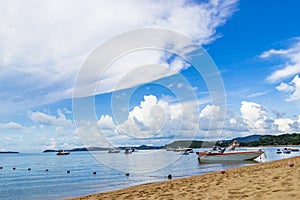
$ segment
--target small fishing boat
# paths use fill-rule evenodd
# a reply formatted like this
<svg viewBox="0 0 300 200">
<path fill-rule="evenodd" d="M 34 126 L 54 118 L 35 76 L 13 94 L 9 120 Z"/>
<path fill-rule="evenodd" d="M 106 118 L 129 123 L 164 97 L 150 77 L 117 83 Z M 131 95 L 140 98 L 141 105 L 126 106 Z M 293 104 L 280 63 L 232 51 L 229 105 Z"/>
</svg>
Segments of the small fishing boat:
<svg viewBox="0 0 300 200">
<path fill-rule="evenodd" d="M 69 151 L 61 150 L 60 150 L 55 154 L 58 155 L 68 155 L 71 153 Z"/>
<path fill-rule="evenodd" d="M 257 150 L 245 150 L 247 151 L 236 150 L 236 147 L 240 145 L 235 141 L 228 147 L 226 148 L 217 147 L 213 147 L 210 151 L 206 152 L 195 152 L 197 153 L 199 162 L 210 162 L 229 161 L 247 161 L 256 159 L 264 153 L 261 149 Z"/>
</svg>

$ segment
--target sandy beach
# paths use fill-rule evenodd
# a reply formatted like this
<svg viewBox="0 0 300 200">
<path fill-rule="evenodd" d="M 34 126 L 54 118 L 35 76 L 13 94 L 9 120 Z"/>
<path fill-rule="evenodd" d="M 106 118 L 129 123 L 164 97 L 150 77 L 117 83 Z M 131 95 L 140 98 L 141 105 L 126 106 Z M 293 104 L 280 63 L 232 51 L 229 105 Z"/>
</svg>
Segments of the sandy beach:
<svg viewBox="0 0 300 200">
<path fill-rule="evenodd" d="M 75 198 L 72 200 L 87 200 L 110 199 L 132 199 L 136 200 L 143 199 L 185 199 L 189 200 L 194 199 L 209 199 L 213 200 L 220 199 L 265 199 L 280 200 L 285 199 L 287 200 L 300 199 L 300 156 L 292 158 L 253 165 L 225 170 L 225 173 L 221 173 L 221 171 L 197 176 L 172 180 L 167 180 L 164 182 L 145 184 L 114 191 L 96 194 Z M 290 162 L 294 163 L 293 167 L 289 166 Z"/>
</svg>

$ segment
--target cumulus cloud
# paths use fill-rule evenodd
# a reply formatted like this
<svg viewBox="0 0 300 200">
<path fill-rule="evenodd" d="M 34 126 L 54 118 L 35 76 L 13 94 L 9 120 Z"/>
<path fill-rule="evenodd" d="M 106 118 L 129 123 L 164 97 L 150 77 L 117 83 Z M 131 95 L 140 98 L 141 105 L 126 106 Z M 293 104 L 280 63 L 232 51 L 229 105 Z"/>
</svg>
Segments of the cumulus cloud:
<svg viewBox="0 0 300 200">
<path fill-rule="evenodd" d="M 263 131 L 265 124 L 265 120 L 267 119 L 268 115 L 267 111 L 259 104 L 252 102 L 250 102 L 242 101 L 240 110 L 241 112 L 241 116 L 244 122 L 245 123 L 246 123 L 249 129 L 254 129 L 258 131 Z"/>
<path fill-rule="evenodd" d="M 229 127 L 227 126 L 226 125 L 226 112 L 224 108 L 218 105 L 207 105 L 200 111 L 199 116 L 199 135 L 203 135 L 201 136 L 206 140 L 217 140 L 220 138 L 223 131 Z"/>
<path fill-rule="evenodd" d="M 163 99 L 159 99 L 153 95 L 146 95 L 142 101 L 129 112 L 127 116 L 125 121 L 120 122 L 116 127 L 115 131 L 111 131 L 103 134 L 109 137 L 109 140 L 113 140 L 116 141 L 116 138 L 137 139 L 137 140 L 161 138 L 186 137 L 193 137 L 193 136 L 197 130 L 199 117 L 197 113 L 198 111 L 196 102 L 171 103 Z M 105 116 L 110 121 L 111 117 L 109 116 Z"/>
<path fill-rule="evenodd" d="M 32 107 L 41 103 L 47 103 L 66 98 L 70 98 L 72 94 L 72 89 L 78 70 L 88 54 L 100 44 L 112 36 L 128 30 L 145 27 L 159 27 L 177 31 L 190 37 L 199 44 L 208 44 L 220 36 L 216 32 L 217 27 L 225 23 L 235 10 L 237 4 L 237 0 L 213 0 L 200 3 L 192 3 L 186 0 L 166 1 L 152 1 L 148 0 L 140 1 L 91 1 L 87 2 L 66 0 L 62 1 L 41 2 L 32 0 L 24 2 L 20 1 L 11 1 L 7 3 L 1 3 L 0 22 L 0 66 L 1 70 L 0 79 L 0 89 L 1 93 L 0 104 L 11 105 L 19 103 L 21 107 L 27 106 Z M 16 15 L 23 16 L 16 19 Z"/>
<path fill-rule="evenodd" d="M 200 113 L 200 118 L 218 119 L 219 119 L 221 115 L 220 111 L 221 111 L 220 107 L 215 105 L 207 105 Z"/>
<path fill-rule="evenodd" d="M 294 130 L 292 129 L 291 125 L 295 122 L 292 119 L 288 118 L 277 118 L 279 119 L 275 119 L 274 122 L 275 125 L 277 130 L 281 133 L 289 133 Z"/>
<path fill-rule="evenodd" d="M 140 102 L 140 105 L 133 108 L 133 110 L 129 112 L 128 118 L 125 122 L 118 126 L 118 131 L 129 135 L 135 137 L 139 138 L 152 137 L 161 133 L 161 132 L 167 124 L 170 119 L 176 120 L 179 116 L 177 112 L 171 113 L 169 105 L 167 102 L 157 99 L 157 97 L 153 95 L 144 96 L 144 101 Z"/>
<path fill-rule="evenodd" d="M 282 58 L 285 62 L 284 66 L 282 68 L 278 69 L 272 73 L 267 77 L 267 81 L 271 83 L 273 83 L 287 79 L 292 77 L 299 73 L 300 73 L 300 39 L 295 37 L 294 41 L 296 41 L 293 46 L 287 49 L 282 49 L 278 50 L 272 49 L 265 52 L 260 55 L 261 58 L 270 58 L 277 57 Z"/>
<path fill-rule="evenodd" d="M 142 101 L 128 112 L 126 119 L 118 124 L 114 122 L 113 116 L 105 115 L 101 115 L 99 120 L 95 123 L 88 121 L 79 122 L 78 126 L 78 131 L 83 142 L 87 146 L 106 146 L 131 145 L 138 145 L 148 143 L 157 144 L 168 143 L 175 138 L 178 139 L 197 139 L 208 140 L 229 139 L 237 136 L 244 136 L 252 134 L 289 133 L 299 131 L 300 123 L 300 117 L 293 119 L 296 117 L 285 117 L 281 115 L 271 116 L 269 112 L 259 103 L 243 101 L 240 107 L 240 115 L 227 110 L 228 116 L 224 116 L 225 112 L 221 106 L 215 105 L 206 105 L 199 113 L 198 105 L 191 102 L 184 102 L 180 103 L 172 101 L 168 103 L 167 98 L 160 99 L 153 95 L 146 95 Z"/>
<path fill-rule="evenodd" d="M 116 126 L 115 125 L 112 117 L 108 115 L 101 115 L 101 116 L 98 122 L 99 128 L 103 130 L 114 130 Z"/>
</svg>

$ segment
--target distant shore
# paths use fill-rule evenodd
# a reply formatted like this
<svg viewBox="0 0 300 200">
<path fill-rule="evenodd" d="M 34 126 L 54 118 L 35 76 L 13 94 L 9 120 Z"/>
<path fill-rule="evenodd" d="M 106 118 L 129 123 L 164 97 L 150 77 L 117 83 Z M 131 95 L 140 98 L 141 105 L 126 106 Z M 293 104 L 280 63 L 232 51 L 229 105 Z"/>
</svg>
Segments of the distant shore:
<svg viewBox="0 0 300 200">
<path fill-rule="evenodd" d="M 111 199 L 164 199 L 187 199 L 185 200 L 197 199 L 270 199 L 274 200 L 285 199 L 293 200 L 300 199 L 300 156 L 291 158 L 242 167 L 236 168 L 228 169 L 223 173 L 219 172 L 215 172 L 202 175 L 168 181 L 140 185 L 118 190 L 74 198 L 72 200 L 88 200 Z"/>
<path fill-rule="evenodd" d="M 12 151 L 0 151 L 0 154 L 18 154 L 20 152 Z"/>
</svg>

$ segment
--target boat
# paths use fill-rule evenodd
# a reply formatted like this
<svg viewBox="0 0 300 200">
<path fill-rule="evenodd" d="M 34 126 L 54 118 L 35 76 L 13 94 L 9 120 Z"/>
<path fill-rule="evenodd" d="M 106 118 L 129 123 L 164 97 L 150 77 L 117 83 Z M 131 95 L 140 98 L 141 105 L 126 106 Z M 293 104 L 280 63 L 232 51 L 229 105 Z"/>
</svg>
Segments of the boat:
<svg viewBox="0 0 300 200">
<path fill-rule="evenodd" d="M 111 149 L 107 152 L 110 153 L 119 153 L 121 151 L 118 149 Z"/>
<path fill-rule="evenodd" d="M 55 154 L 58 155 L 68 155 L 71 153 L 69 151 L 61 150 L 60 150 Z"/>
<path fill-rule="evenodd" d="M 127 147 L 126 149 L 125 147 L 124 153 L 127 154 L 131 154 L 132 153 L 132 149 Z"/>
<path fill-rule="evenodd" d="M 184 148 L 178 147 L 180 148 L 177 148 L 173 151 L 176 152 L 181 152 L 182 154 L 186 152 L 187 153 L 193 153 L 193 149 L 191 148 Z"/>
<path fill-rule="evenodd" d="M 279 149 L 277 149 L 276 154 L 282 154 L 282 151 Z"/>
<path fill-rule="evenodd" d="M 195 152 L 198 156 L 198 161 L 201 162 L 210 162 L 229 161 L 250 161 L 255 159 L 262 155 L 265 152 L 261 150 L 262 149 L 251 151 L 253 150 L 240 151 L 242 150 L 236 150 L 236 149 L 239 145 L 237 141 L 234 141 L 229 147 L 225 148 L 223 148 L 215 146 L 209 151 L 205 152 Z"/>
<path fill-rule="evenodd" d="M 189 155 L 189 152 L 188 151 L 185 151 L 181 152 L 181 155 Z"/>
<path fill-rule="evenodd" d="M 281 151 L 286 154 L 290 154 L 291 152 L 292 151 L 288 148 L 285 148 Z"/>
<path fill-rule="evenodd" d="M 291 151 L 294 152 L 298 152 L 299 150 L 299 148 L 291 148 Z"/>
</svg>

